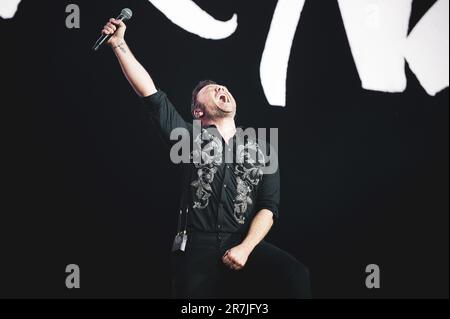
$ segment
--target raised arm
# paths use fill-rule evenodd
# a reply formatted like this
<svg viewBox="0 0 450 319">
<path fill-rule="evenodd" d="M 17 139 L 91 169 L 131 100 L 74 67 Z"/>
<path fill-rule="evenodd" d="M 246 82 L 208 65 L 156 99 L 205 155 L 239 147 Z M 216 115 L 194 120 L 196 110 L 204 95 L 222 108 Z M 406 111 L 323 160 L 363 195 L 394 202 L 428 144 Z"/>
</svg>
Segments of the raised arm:
<svg viewBox="0 0 450 319">
<path fill-rule="evenodd" d="M 122 21 L 114 19 L 110 19 L 108 23 L 103 27 L 102 34 L 112 35 L 107 43 L 113 50 L 118 59 L 124 74 L 135 91 L 142 99 L 146 112 L 159 126 L 161 130 L 163 139 L 170 144 L 176 143 L 170 137 L 173 130 L 179 128 L 185 128 L 188 132 L 192 132 L 192 124 L 188 123 L 184 120 L 170 101 L 164 92 L 158 91 L 150 75 L 136 59 L 130 50 L 124 39 L 126 26 Z"/>
<path fill-rule="evenodd" d="M 134 56 L 125 41 L 124 35 L 125 37 L 126 26 L 123 21 L 111 18 L 107 24 L 103 27 L 102 34 L 112 34 L 111 38 L 109 39 L 107 43 L 113 50 L 118 59 L 124 74 L 135 91 L 140 97 L 146 97 L 158 92 L 150 75 Z"/>
</svg>

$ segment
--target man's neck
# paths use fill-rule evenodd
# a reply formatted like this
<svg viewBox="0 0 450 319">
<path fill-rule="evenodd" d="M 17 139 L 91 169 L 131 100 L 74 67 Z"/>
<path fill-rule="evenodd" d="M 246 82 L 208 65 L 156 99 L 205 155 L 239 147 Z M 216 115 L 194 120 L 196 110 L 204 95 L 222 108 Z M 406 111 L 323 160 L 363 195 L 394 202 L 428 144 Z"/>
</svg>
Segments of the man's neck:
<svg viewBox="0 0 450 319">
<path fill-rule="evenodd" d="M 208 120 L 204 120 L 203 122 L 203 126 L 216 125 L 217 129 L 226 143 L 227 144 L 228 144 L 230 139 L 236 134 L 236 127 L 235 122 L 233 118 L 218 118 L 220 119 Z"/>
</svg>

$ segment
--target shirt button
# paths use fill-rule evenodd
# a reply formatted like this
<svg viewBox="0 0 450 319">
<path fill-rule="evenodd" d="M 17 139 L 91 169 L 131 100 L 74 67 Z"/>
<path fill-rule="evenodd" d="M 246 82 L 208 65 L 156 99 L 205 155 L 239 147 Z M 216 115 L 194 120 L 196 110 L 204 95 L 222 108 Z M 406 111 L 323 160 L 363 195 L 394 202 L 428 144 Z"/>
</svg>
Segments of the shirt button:
<svg viewBox="0 0 450 319">
<path fill-rule="evenodd" d="M 227 188 L 227 186 L 228 185 L 224 184 L 224 188 Z"/>
</svg>

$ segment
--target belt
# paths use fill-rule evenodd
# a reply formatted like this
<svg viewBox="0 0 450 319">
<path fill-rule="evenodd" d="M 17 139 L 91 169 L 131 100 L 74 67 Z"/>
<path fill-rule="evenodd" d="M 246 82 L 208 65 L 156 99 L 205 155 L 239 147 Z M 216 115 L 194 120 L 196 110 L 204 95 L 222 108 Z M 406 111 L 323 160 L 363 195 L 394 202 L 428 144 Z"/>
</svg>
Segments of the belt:
<svg viewBox="0 0 450 319">
<path fill-rule="evenodd" d="M 214 246 L 220 248 L 226 247 L 231 248 L 235 246 L 240 244 L 245 238 L 245 234 L 241 233 L 234 233 L 212 232 L 204 232 L 193 230 L 188 231 L 188 245 L 192 245 L 194 246 L 199 245 L 203 245 Z"/>
</svg>

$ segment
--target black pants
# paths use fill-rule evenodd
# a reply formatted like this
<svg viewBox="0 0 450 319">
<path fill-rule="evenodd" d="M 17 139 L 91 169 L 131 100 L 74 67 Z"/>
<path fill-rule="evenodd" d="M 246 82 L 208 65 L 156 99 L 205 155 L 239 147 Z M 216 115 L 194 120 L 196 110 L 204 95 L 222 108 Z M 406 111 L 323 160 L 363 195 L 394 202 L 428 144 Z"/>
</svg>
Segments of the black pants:
<svg viewBox="0 0 450 319">
<path fill-rule="evenodd" d="M 308 269 L 291 255 L 265 241 L 261 242 L 252 252 L 245 267 L 239 271 L 232 270 L 223 264 L 222 257 L 227 250 L 241 243 L 244 238 L 242 234 L 226 234 L 191 232 L 188 236 L 188 243 L 185 252 L 177 252 L 172 254 L 174 297 L 182 299 L 199 299 L 222 298 L 226 299 L 241 298 L 279 298 L 302 299 L 311 297 Z"/>
</svg>

